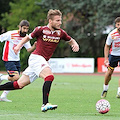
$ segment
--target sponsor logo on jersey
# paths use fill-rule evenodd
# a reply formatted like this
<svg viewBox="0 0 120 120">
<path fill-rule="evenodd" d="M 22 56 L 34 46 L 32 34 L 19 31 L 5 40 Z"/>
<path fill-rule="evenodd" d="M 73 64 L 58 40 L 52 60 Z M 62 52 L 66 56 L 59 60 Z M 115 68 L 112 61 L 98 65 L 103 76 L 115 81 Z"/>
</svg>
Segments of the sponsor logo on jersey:
<svg viewBox="0 0 120 120">
<path fill-rule="evenodd" d="M 114 47 L 120 47 L 120 42 L 115 42 Z"/>
<path fill-rule="evenodd" d="M 60 39 L 60 37 L 56 37 L 52 36 L 43 35 L 43 41 L 52 42 L 58 43 Z"/>
<path fill-rule="evenodd" d="M 51 34 L 51 31 L 49 30 L 43 30 L 43 34 L 48 34 L 46 35 Z"/>
</svg>

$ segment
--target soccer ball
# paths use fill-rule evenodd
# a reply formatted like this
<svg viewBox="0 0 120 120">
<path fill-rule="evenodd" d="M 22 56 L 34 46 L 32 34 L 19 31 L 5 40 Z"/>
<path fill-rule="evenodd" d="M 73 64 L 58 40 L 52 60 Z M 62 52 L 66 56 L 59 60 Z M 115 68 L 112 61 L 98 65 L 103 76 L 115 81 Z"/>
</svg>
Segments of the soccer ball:
<svg viewBox="0 0 120 120">
<path fill-rule="evenodd" d="M 99 113 L 103 114 L 107 113 L 110 109 L 110 104 L 107 100 L 103 99 L 102 99 L 98 101 L 97 101 L 96 105 L 96 109 Z"/>
</svg>

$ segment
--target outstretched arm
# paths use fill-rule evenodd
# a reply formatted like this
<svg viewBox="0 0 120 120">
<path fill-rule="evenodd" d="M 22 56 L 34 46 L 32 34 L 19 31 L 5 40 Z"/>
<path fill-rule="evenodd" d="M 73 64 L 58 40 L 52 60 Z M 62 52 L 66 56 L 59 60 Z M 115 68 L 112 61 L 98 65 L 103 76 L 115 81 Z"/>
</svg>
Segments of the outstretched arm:
<svg viewBox="0 0 120 120">
<path fill-rule="evenodd" d="M 71 39 L 69 42 L 69 43 L 72 48 L 73 52 L 78 52 L 79 50 L 79 46 L 77 42 L 72 38 Z"/>
<path fill-rule="evenodd" d="M 24 44 L 30 40 L 29 36 L 25 36 L 27 37 L 24 37 L 21 41 L 14 49 L 15 54 L 17 54 L 19 52 L 23 45 Z"/>
</svg>

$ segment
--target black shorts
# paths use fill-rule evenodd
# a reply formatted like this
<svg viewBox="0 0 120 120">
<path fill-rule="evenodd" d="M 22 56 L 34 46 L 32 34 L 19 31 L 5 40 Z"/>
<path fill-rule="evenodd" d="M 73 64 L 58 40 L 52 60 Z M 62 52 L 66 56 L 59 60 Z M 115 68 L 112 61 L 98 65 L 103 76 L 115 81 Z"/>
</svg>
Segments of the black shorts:
<svg viewBox="0 0 120 120">
<path fill-rule="evenodd" d="M 11 77 L 14 76 L 10 73 L 14 72 L 13 73 L 17 71 L 20 75 L 20 70 L 21 66 L 20 65 L 20 61 L 4 61 L 4 63 L 6 70 L 10 77 L 11 75 Z"/>
<path fill-rule="evenodd" d="M 109 65 L 114 68 L 118 66 L 118 62 L 120 62 L 120 56 L 116 56 L 109 54 Z"/>
</svg>

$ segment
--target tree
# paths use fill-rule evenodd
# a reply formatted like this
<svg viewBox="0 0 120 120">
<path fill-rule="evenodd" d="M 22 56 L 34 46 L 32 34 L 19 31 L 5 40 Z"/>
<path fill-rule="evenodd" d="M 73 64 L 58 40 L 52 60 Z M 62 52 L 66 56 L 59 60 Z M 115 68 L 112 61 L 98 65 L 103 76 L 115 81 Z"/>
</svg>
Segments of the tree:
<svg viewBox="0 0 120 120">
<path fill-rule="evenodd" d="M 1 24 L 3 28 L 4 27 L 7 31 L 11 30 L 18 29 L 18 25 L 21 20 L 24 19 L 28 20 L 30 23 L 30 30 L 29 30 L 30 32 L 33 31 L 34 28 L 39 25 L 44 25 L 45 23 L 46 14 L 44 13 L 44 9 L 41 9 L 40 6 L 39 6 L 35 4 L 35 0 L 27 0 L 29 1 L 19 0 L 20 1 L 13 0 L 13 2 L 10 2 L 10 9 L 11 7 L 10 11 L 3 14 L 2 13 L 2 18 L 3 18 L 0 22 L 0 26 Z M 22 50 L 21 51 L 21 65 L 22 71 L 25 67 L 26 69 L 27 63 L 27 59 L 29 55 L 29 53 L 24 49 Z M 32 40 L 31 43 L 32 45 L 35 40 Z M 2 51 L 1 49 L 0 53 Z M 3 50 L 3 47 L 2 48 Z"/>
<path fill-rule="evenodd" d="M 47 23 L 46 18 L 47 11 L 50 9 L 60 9 L 63 14 L 63 21 L 62 28 L 66 30 L 68 34 L 77 40 L 77 41 L 80 45 L 80 52 L 76 53 L 71 52 L 71 48 L 66 45 L 66 43 L 64 47 L 64 42 L 60 42 L 58 46 L 59 49 L 56 49 L 55 53 L 53 57 L 82 57 L 93 57 L 95 58 L 103 56 L 103 50 L 107 34 L 103 34 L 103 31 L 106 30 L 106 26 L 113 24 L 116 17 L 119 16 L 120 11 L 119 4 L 120 6 L 120 1 L 118 0 L 114 1 L 110 0 L 81 0 L 69 0 L 71 1 L 65 0 L 55 0 L 57 1 L 51 0 L 29 0 L 24 2 L 24 0 L 18 0 L 20 1 L 12 0 L 14 1 L 10 3 L 10 10 L 8 13 L 2 14 L 3 19 L 0 22 L 1 25 L 8 30 L 15 29 L 16 29 L 18 24 L 21 19 L 25 19 L 29 20 L 31 25 L 30 27 L 30 31 L 32 31 L 34 27 L 40 25 L 44 25 Z M 23 56 L 26 56 L 27 52 L 24 52 L 21 59 L 21 60 L 26 61 L 24 60 L 23 60 Z"/>
<path fill-rule="evenodd" d="M 0 22 L 2 18 L 3 20 L 2 14 L 5 14 L 7 11 L 9 13 L 10 8 L 9 3 L 13 1 L 14 0 L 0 0 L 0 6 L 1 4 L 0 9 Z M 0 59 L 2 59 L 2 53 L 3 45 L 5 44 L 1 43 L 0 44 L 1 48 L 0 46 Z M 0 29 L 0 33 L 6 32 L 5 31 L 5 29 L 3 29 L 3 24 L 1 21 Z M 0 68 L 4 68 L 5 70 L 4 66 L 3 61 L 0 60 Z"/>
<path fill-rule="evenodd" d="M 10 6 L 11 8 L 10 13 L 8 13 L 2 14 L 3 19 L 2 20 L 0 23 L 1 25 L 3 22 L 3 26 L 9 30 L 15 29 L 19 26 L 17 26 L 22 19 L 27 19 L 30 23 L 30 31 L 31 29 L 32 31 L 35 26 L 44 24 L 44 20 L 46 16 L 45 15 L 42 8 L 41 10 L 40 7 L 36 5 L 35 4 L 35 0 L 29 0 L 24 2 L 24 0 L 20 0 L 18 1 L 14 0 L 14 2 L 10 2 Z"/>
<path fill-rule="evenodd" d="M 44 8 L 50 9 L 51 8 L 56 9 L 60 9 L 62 12 L 64 16 L 63 15 L 63 23 L 67 32 L 77 40 L 80 45 L 80 51 L 76 56 L 88 57 L 92 57 L 96 58 L 102 56 L 103 56 L 103 49 L 105 42 L 106 36 L 108 35 L 104 34 L 103 35 L 103 30 L 105 30 L 107 25 L 113 24 L 113 19 L 114 21 L 115 17 L 119 15 L 120 10 L 119 5 L 120 5 L 120 1 L 118 0 L 114 1 L 106 0 L 99 1 L 101 0 L 84 0 L 86 1 L 80 0 L 72 0 L 68 2 L 68 0 L 55 0 L 57 1 L 52 0 L 48 1 L 46 0 L 42 0 L 39 5 L 40 5 Z M 75 56 L 71 51 L 70 56 Z M 64 22 L 65 19 L 66 22 Z M 111 9 L 112 7 L 112 11 Z"/>
</svg>

